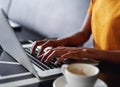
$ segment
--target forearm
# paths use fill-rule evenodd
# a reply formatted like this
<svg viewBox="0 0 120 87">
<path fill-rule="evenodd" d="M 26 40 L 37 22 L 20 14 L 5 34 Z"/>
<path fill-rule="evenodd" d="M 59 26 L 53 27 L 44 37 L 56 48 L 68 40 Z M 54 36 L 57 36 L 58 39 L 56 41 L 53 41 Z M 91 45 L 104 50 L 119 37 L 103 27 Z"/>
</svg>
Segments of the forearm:
<svg viewBox="0 0 120 87">
<path fill-rule="evenodd" d="M 68 46 L 78 46 L 82 45 L 89 39 L 90 35 L 86 35 L 85 32 L 81 32 L 83 31 L 79 32 L 69 37 L 63 38 L 64 39 L 59 39 L 59 42 L 63 44 L 61 45 Z"/>
<path fill-rule="evenodd" d="M 93 48 L 94 49 L 91 48 L 89 49 L 84 50 L 86 51 L 86 57 L 97 60 L 102 61 L 104 61 L 114 63 L 120 63 L 120 50 L 112 50 L 108 51 L 95 49 Z"/>
<path fill-rule="evenodd" d="M 81 31 L 73 35 L 59 40 L 59 42 L 66 46 L 79 46 L 85 43 L 89 38 L 91 34 L 91 15 L 87 14 L 84 22 L 83 23 L 82 28 L 81 26 Z"/>
</svg>

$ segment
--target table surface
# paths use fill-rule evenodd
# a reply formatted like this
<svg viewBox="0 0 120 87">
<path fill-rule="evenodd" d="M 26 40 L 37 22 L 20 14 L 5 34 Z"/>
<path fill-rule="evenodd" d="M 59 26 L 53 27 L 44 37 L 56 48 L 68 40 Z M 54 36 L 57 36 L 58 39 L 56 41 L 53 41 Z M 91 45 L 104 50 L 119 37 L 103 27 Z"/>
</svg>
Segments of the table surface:
<svg viewBox="0 0 120 87">
<path fill-rule="evenodd" d="M 99 75 L 99 79 L 103 80 L 108 86 L 109 87 L 120 87 L 120 64 L 113 64 L 102 62 L 96 67 L 99 67 L 100 71 Z M 33 34 L 33 33 L 22 29 L 22 31 L 16 31 L 16 34 L 19 40 L 21 41 L 26 40 L 30 40 L 31 39 L 32 40 L 45 39 L 45 37 L 41 37 L 41 35 Z M 30 85 L 24 86 L 27 87 L 52 87 L 53 82 L 55 79 L 47 81 L 46 81 L 38 83 L 37 83 Z"/>
<path fill-rule="evenodd" d="M 98 66 L 100 70 L 99 76 L 99 80 L 100 79 L 106 83 L 108 87 L 120 87 L 120 68 L 119 70 L 120 66 L 120 65 L 112 64 L 105 64 L 103 63 Z M 49 80 L 51 81 L 42 82 L 44 83 L 39 83 L 31 85 L 28 85 L 28 87 L 33 87 L 31 86 L 38 87 L 52 87 L 52 85 L 54 81 L 55 80 Z"/>
</svg>

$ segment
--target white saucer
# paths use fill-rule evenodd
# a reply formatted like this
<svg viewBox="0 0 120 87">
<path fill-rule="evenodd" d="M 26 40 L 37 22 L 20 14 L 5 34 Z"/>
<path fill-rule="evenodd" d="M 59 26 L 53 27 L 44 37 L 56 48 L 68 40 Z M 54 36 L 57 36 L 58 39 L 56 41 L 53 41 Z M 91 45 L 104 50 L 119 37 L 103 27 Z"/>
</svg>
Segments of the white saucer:
<svg viewBox="0 0 120 87">
<path fill-rule="evenodd" d="M 53 82 L 53 87 L 65 87 L 66 85 L 66 81 L 64 76 L 62 76 L 58 78 Z M 107 87 L 107 84 L 101 80 L 99 79 L 98 79 L 94 87 Z"/>
</svg>

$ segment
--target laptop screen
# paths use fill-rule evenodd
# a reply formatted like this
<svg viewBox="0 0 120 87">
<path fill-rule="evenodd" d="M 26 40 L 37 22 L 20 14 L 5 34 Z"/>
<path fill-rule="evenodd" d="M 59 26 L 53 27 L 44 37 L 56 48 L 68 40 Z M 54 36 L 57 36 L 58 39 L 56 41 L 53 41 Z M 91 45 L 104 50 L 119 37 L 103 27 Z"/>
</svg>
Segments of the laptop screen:
<svg viewBox="0 0 120 87">
<path fill-rule="evenodd" d="M 39 78 L 38 75 L 35 70 L 30 61 L 28 57 L 25 53 L 15 34 L 13 30 L 10 26 L 7 20 L 7 18 L 6 18 L 2 9 L 0 9 L 0 21 L 1 19 L 0 24 L 0 28 L 1 26 L 0 31 L 0 45 L 2 46 L 3 50 L 7 52 L 9 54 L 21 64 L 28 70 L 32 73 L 38 78 Z"/>
</svg>

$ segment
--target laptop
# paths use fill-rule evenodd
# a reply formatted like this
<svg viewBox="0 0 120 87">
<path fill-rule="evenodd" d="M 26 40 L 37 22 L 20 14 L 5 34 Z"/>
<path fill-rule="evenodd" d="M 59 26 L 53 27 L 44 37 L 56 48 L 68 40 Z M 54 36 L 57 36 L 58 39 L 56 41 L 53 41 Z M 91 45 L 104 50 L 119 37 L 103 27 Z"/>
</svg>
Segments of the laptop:
<svg viewBox="0 0 120 87">
<path fill-rule="evenodd" d="M 16 36 L 14 31 L 13 30 L 10 26 L 3 12 L 2 11 L 1 9 L 0 12 L 0 20 L 1 18 L 0 25 L 0 44 L 4 51 L 5 51 L 9 54 L 15 59 L 29 71 L 35 75 L 36 77 L 40 79 L 40 78 L 42 79 L 50 77 L 58 77 L 56 76 L 61 74 L 60 64 L 59 66 L 51 65 L 47 64 L 45 67 L 45 63 L 43 63 L 37 60 L 38 61 L 34 60 L 33 61 L 33 57 L 29 55 L 25 55 L 28 54 L 28 50 L 26 53 L 25 50 L 26 49 L 30 46 L 32 45 L 32 43 L 28 45 L 25 46 L 24 44 L 23 47 L 22 46 L 18 40 Z M 39 64 L 41 63 L 41 65 L 37 65 Z M 23 49 L 24 46 L 25 49 Z"/>
<path fill-rule="evenodd" d="M 38 58 L 37 59 L 35 55 L 31 55 L 30 52 L 30 47 L 32 46 L 32 42 L 31 41 L 27 41 L 30 43 L 26 44 L 21 44 L 18 40 L 13 30 L 10 26 L 6 18 L 1 10 L 0 11 L 0 20 L 1 18 L 0 25 L 0 44 L 4 51 L 5 51 L 15 59 L 29 71 L 39 79 L 43 79 L 43 80 L 55 78 L 61 75 L 61 65 L 66 63 L 71 62 L 71 60 L 67 60 L 63 61 L 64 62 L 59 65 L 54 65 L 54 63 L 56 60 L 56 58 L 55 58 L 48 64 L 42 63 Z"/>
</svg>

